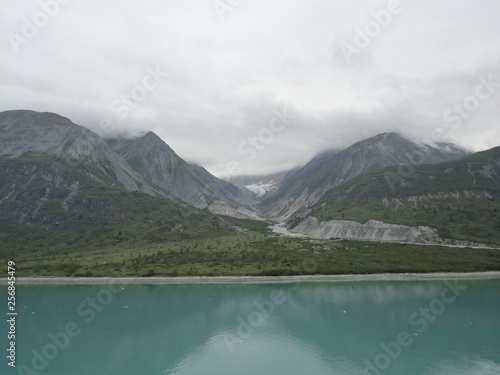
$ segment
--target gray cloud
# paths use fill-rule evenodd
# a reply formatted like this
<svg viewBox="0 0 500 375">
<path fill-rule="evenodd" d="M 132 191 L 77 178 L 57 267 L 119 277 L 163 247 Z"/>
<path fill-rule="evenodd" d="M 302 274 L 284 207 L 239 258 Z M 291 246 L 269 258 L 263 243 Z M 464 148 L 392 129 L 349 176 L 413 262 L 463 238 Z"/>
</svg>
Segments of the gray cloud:
<svg viewBox="0 0 500 375">
<path fill-rule="evenodd" d="M 361 139 L 386 131 L 399 131 L 421 140 L 449 140 L 476 151 L 497 146 L 500 133 L 498 124 L 500 97 L 499 2 L 495 0 L 396 1 L 373 1 L 367 2 L 306 0 L 241 2 L 188 0 L 184 1 L 70 1 L 43 0 L 28 2 L 5 2 L 0 15 L 0 73 L 1 110 L 21 108 L 57 112 L 105 136 L 126 135 L 133 136 L 148 130 L 154 131 L 185 159 L 202 165 L 220 176 L 227 172 L 228 163 L 237 163 L 239 174 L 268 173 L 302 164 L 324 149 L 345 147 Z M 272 120 L 286 106 L 294 115 L 287 124 Z M 359 31 L 372 33 L 366 47 L 359 48 Z M 341 43 L 352 45 L 359 51 L 347 59 Z M 477 86 L 493 77 L 493 84 L 477 96 Z M 224 14 L 214 8 L 215 3 L 228 5 Z M 397 4 L 397 12 L 386 17 L 390 4 Z M 469 108 L 459 115 L 456 106 Z"/>
</svg>

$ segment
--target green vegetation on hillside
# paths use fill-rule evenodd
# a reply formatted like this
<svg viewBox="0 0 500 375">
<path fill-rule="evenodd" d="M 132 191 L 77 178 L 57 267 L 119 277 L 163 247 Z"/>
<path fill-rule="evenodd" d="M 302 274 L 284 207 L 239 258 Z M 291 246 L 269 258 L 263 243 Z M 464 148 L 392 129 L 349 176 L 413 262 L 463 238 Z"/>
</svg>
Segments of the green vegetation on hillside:
<svg viewBox="0 0 500 375">
<path fill-rule="evenodd" d="M 122 188 L 101 183 L 88 176 L 93 171 L 73 164 L 69 160 L 61 161 L 51 157 L 24 158 L 14 159 L 0 159 L 0 173 L 12 183 L 2 184 L 0 192 L 6 199 L 0 206 L 0 256 L 25 256 L 29 258 L 37 255 L 66 255 L 70 253 L 81 253 L 109 248 L 140 249 L 150 244 L 210 237 L 215 235 L 219 236 L 235 232 L 231 225 L 206 210 L 202 210 L 161 197 L 156 197 L 137 192 L 129 192 Z"/>
<path fill-rule="evenodd" d="M 26 254 L 36 254 L 40 252 L 59 253 L 68 253 L 83 252 L 114 247 L 121 248 L 140 248 L 152 243 L 157 243 L 203 238 L 230 233 L 236 231 L 227 224 L 207 210 L 201 210 L 186 206 L 181 206 L 166 199 L 153 197 L 139 193 L 124 194 L 118 189 L 114 191 L 106 191 L 110 212 L 97 211 L 84 215 L 73 214 L 64 222 L 62 226 L 69 229 L 47 229 L 43 227 L 29 226 L 21 226 L 14 223 L 2 222 L 0 233 L 0 254 L 7 253 L 11 255 Z M 96 206 L 102 201 L 96 198 Z"/>
<path fill-rule="evenodd" d="M 18 276 L 101 276 L 106 277 L 129 276 L 181 276 L 346 274 L 421 272 L 464 272 L 500 270 L 500 251 L 491 249 L 461 249 L 444 247 L 293 238 L 283 237 L 270 232 L 267 222 L 239 219 L 217 215 L 171 200 L 126 190 L 109 182 L 117 180 L 105 167 L 48 157 L 32 157 L 28 155 L 17 159 L 0 159 L 0 172 L 7 183 L 0 185 L 0 192 L 3 200 L 0 206 L 0 263 L 15 260 Z M 401 177 L 395 167 L 363 175 L 329 192 L 312 212 L 321 219 L 349 218 L 363 221 L 372 218 L 408 224 L 436 225 L 444 236 L 500 243 L 498 205 L 500 198 L 494 165 L 484 164 L 484 158 L 468 158 L 467 163 L 445 164 L 417 167 L 409 176 Z M 386 181 L 387 172 L 396 176 L 393 191 Z M 440 196 L 457 190 L 462 196 Z M 410 197 L 425 196 L 414 201 Z"/>
<path fill-rule="evenodd" d="M 156 219 L 150 215 L 136 231 L 124 229 L 93 240 L 85 236 L 55 245 L 55 238 L 40 238 L 39 246 L 29 249 L 10 251 L 4 247 L 0 253 L 0 262 L 16 261 L 18 276 L 79 276 L 83 277 L 156 276 L 251 276 L 266 275 L 275 276 L 309 274 L 349 274 L 425 272 L 475 272 L 500 270 L 500 251 L 492 249 L 463 249 L 434 246 L 372 243 L 368 242 L 324 240 L 280 237 L 266 230 L 237 230 L 233 232 L 219 229 L 210 233 L 206 231 L 174 233 L 171 237 L 158 239 L 155 235 Z"/>
<path fill-rule="evenodd" d="M 441 237 L 500 244 L 500 166 L 498 162 L 500 158 L 500 147 L 483 153 L 479 153 L 463 159 L 438 164 L 404 167 L 390 167 L 359 176 L 331 190 L 314 206 L 312 214 L 320 220 L 348 219 L 364 222 L 370 219 L 375 219 L 390 223 L 431 226 L 437 228 Z"/>
</svg>

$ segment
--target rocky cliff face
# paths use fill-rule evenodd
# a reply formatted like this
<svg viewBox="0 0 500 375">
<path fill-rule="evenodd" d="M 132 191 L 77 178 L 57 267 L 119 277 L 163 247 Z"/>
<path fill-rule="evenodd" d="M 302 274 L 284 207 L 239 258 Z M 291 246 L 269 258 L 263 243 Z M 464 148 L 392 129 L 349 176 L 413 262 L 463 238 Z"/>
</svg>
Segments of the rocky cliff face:
<svg viewBox="0 0 500 375">
<path fill-rule="evenodd" d="M 460 240 L 440 237 L 436 228 L 425 226 L 412 226 L 397 224 L 391 224 L 376 220 L 369 220 L 365 223 L 347 220 L 318 221 L 314 216 L 309 216 L 295 227 L 288 231 L 293 234 L 322 239 L 341 239 L 380 242 L 412 243 L 425 244 L 434 244 L 467 247 L 491 247 L 484 243 L 464 240 Z"/>
<path fill-rule="evenodd" d="M 365 223 L 360 223 L 355 221 L 347 220 L 318 221 L 315 217 L 309 216 L 293 229 L 290 231 L 293 233 L 302 234 L 311 237 L 325 239 L 336 238 L 356 240 L 386 242 L 413 243 L 435 243 L 441 241 L 435 229 L 425 226 L 418 226 L 414 227 L 404 225 L 390 224 L 375 220 L 370 220 Z"/>
</svg>

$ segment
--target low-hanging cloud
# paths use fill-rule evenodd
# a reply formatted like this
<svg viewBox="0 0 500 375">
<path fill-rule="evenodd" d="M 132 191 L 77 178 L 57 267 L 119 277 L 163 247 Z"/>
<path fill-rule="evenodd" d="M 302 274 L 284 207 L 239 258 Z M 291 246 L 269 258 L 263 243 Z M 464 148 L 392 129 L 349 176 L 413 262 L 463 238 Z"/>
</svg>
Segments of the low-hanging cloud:
<svg viewBox="0 0 500 375">
<path fill-rule="evenodd" d="M 148 130 L 154 131 L 185 159 L 204 166 L 215 174 L 225 175 L 231 163 L 231 174 L 266 174 L 303 164 L 322 150 L 344 148 L 361 139 L 388 131 L 398 131 L 424 141 L 451 141 L 475 151 L 498 146 L 500 103 L 499 1 L 444 0 L 440 2 L 400 0 L 363 2 L 306 0 L 233 2 L 226 7 L 216 8 L 213 3 L 199 0 L 173 1 L 117 1 L 40 0 L 29 2 L 6 2 L 0 15 L 0 51 L 0 80 L 1 110 L 26 109 L 56 112 L 107 137 L 136 136 Z M 355 43 L 359 33 L 370 33 L 349 60 L 342 51 L 342 45 Z M 285 107 L 294 112 L 283 128 L 270 126 L 277 113 Z M 485 81 L 492 83 L 478 95 L 477 87 Z M 460 114 L 457 105 L 466 109 Z"/>
</svg>

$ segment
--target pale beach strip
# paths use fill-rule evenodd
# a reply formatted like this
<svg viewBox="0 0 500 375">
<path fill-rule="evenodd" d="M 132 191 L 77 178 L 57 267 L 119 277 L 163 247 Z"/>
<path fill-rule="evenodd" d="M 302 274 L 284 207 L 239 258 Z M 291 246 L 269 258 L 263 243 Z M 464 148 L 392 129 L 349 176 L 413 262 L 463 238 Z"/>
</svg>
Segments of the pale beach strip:
<svg viewBox="0 0 500 375">
<path fill-rule="evenodd" d="M 201 283 L 205 284 L 216 283 L 280 283 L 313 282 L 356 281 L 397 281 L 420 280 L 440 280 L 463 279 L 479 280 L 482 279 L 500 279 L 500 272 L 478 272 L 476 273 L 434 273 L 384 274 L 335 275 L 305 275 L 283 276 L 232 276 L 210 277 L 120 277 L 116 278 L 108 277 L 90 277 L 86 278 L 74 277 L 20 277 L 16 278 L 16 284 L 22 285 L 45 284 L 43 285 L 54 284 L 82 285 L 87 284 L 108 284 L 112 283 L 127 284 L 194 284 Z M 7 284 L 7 278 L 0 279 L 0 284 Z"/>
</svg>

